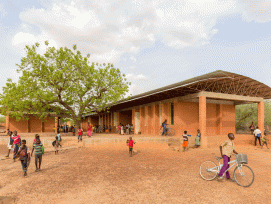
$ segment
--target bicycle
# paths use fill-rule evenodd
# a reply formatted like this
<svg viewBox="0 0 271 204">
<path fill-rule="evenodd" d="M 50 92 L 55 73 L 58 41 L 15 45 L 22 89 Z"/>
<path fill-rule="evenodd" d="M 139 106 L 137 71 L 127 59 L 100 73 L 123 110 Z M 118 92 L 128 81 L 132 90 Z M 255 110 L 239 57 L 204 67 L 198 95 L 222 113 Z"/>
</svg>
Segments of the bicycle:
<svg viewBox="0 0 271 204">
<path fill-rule="evenodd" d="M 230 169 L 234 166 L 237 165 L 234 170 L 233 175 L 235 182 L 239 185 L 243 187 L 249 187 L 254 181 L 254 174 L 252 170 L 248 165 L 244 165 L 248 163 L 247 156 L 248 155 L 242 154 L 237 154 L 239 155 L 235 155 L 237 159 L 229 162 L 228 161 L 229 167 L 225 172 L 223 175 Z M 200 169 L 200 174 L 203 179 L 210 181 L 216 178 L 221 169 L 223 165 L 224 164 L 220 164 L 220 159 L 222 159 L 222 157 L 216 157 L 218 156 L 214 157 L 218 160 L 219 165 L 216 165 L 214 162 L 210 161 L 206 161 L 201 164 Z M 231 166 L 229 165 L 232 164 Z"/>
<path fill-rule="evenodd" d="M 175 134 L 175 130 L 172 128 L 167 128 L 166 132 L 167 134 L 167 136 L 174 136 Z M 161 137 L 163 133 L 163 128 L 161 128 L 159 134 L 160 132 Z"/>
</svg>

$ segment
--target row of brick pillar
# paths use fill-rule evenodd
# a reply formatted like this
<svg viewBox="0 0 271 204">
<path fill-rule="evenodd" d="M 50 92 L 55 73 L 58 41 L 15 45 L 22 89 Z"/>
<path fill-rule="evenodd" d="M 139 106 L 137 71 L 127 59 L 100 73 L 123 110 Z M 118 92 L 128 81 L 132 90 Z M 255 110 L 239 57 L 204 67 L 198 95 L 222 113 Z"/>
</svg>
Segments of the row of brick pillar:
<svg viewBox="0 0 271 204">
<path fill-rule="evenodd" d="M 201 136 L 202 138 L 201 140 L 202 146 L 207 146 L 206 129 L 206 117 L 207 119 L 206 110 L 206 96 L 199 96 L 199 128 L 201 132 Z M 264 131 L 264 103 L 263 101 L 258 103 L 258 126 L 262 133 L 263 135 Z M 221 122 L 220 125 L 222 124 Z M 220 129 L 222 128 L 221 126 Z"/>
</svg>

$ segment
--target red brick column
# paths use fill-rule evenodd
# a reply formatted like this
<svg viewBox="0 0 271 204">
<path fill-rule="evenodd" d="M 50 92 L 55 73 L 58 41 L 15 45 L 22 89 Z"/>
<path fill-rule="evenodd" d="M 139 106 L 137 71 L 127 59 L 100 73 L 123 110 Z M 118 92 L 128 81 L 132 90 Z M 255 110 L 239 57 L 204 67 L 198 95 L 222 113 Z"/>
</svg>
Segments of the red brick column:
<svg viewBox="0 0 271 204">
<path fill-rule="evenodd" d="M 55 133 L 57 133 L 58 121 L 58 117 L 55 117 Z"/>
<path fill-rule="evenodd" d="M 262 133 L 263 136 L 264 132 L 264 102 L 260 102 L 259 104 L 258 102 L 258 126 Z"/>
<path fill-rule="evenodd" d="M 218 104 L 216 105 L 217 117 L 217 135 L 222 135 L 222 127 L 223 129 L 222 124 L 222 104 Z"/>
<path fill-rule="evenodd" d="M 140 130 L 141 134 L 146 134 L 145 131 L 145 107 L 140 107 Z"/>
<path fill-rule="evenodd" d="M 206 129 L 206 96 L 199 96 L 199 127 L 201 134 L 201 146 L 203 147 L 207 147 Z"/>
</svg>

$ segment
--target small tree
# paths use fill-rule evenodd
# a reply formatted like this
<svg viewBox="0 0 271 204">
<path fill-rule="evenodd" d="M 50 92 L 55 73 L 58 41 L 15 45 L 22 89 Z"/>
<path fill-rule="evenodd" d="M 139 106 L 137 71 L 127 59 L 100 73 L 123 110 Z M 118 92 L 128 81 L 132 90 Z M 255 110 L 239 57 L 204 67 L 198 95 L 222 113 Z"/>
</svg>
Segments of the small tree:
<svg viewBox="0 0 271 204">
<path fill-rule="evenodd" d="M 78 51 L 75 44 L 72 51 L 66 47 L 58 49 L 54 47 L 49 47 L 47 41 L 45 41 L 46 51 L 43 55 L 37 52 L 39 45 L 38 43 L 32 46 L 26 46 L 26 57 L 21 58 L 21 64 L 17 65 L 19 67 L 17 71 L 23 73 L 19 79 L 18 83 L 13 83 L 11 79 L 8 79 L 6 85 L 3 89 L 3 94 L 0 94 L 1 114 L 13 116 L 18 120 L 22 118 L 27 118 L 27 114 L 39 114 L 41 119 L 46 118 L 52 112 L 62 117 L 72 118 L 76 123 L 76 127 L 78 127 L 84 114 L 94 111 L 104 111 L 109 103 L 114 103 L 119 100 L 124 99 L 124 95 L 128 92 L 128 86 L 130 83 L 126 81 L 125 75 L 121 73 L 119 69 L 114 68 L 113 64 L 102 64 L 94 63 L 90 64 L 88 60 L 89 54 L 85 57 Z"/>
</svg>

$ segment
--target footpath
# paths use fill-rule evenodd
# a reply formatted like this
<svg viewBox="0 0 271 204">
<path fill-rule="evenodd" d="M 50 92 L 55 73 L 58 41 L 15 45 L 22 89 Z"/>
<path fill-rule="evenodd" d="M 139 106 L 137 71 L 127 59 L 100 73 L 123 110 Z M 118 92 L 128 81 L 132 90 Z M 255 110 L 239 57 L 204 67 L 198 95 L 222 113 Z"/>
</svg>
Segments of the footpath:
<svg viewBox="0 0 271 204">
<path fill-rule="evenodd" d="M 111 133 L 105 134 L 101 133 L 97 133 L 93 134 L 90 138 L 84 134 L 83 138 L 83 142 L 78 143 L 77 136 L 72 136 L 72 133 L 61 133 L 63 149 L 64 150 L 72 149 L 80 147 L 89 147 L 93 145 L 103 145 L 125 144 L 129 137 L 133 137 L 133 140 L 139 143 L 157 143 L 162 144 L 166 146 L 175 150 L 179 150 L 182 145 L 182 136 L 162 136 L 140 135 L 122 135 Z M 38 135 L 40 135 L 41 141 L 45 148 L 45 152 L 53 152 L 54 148 L 52 147 L 52 143 L 55 139 L 55 133 L 42 133 Z M 224 140 L 228 139 L 227 135 L 218 135 L 214 136 L 207 136 L 207 148 L 217 148 Z M 253 145 L 254 139 L 253 135 L 236 135 L 235 145 Z M 28 148 L 29 146 L 32 150 L 32 147 L 35 133 L 25 133 L 20 135 L 22 139 L 26 139 Z M 6 148 L 8 141 L 8 136 L 0 136 L 0 144 L 1 148 Z M 189 138 L 188 147 L 194 147 L 196 135 Z M 6 156 L 0 154 L 0 160 L 7 159 L 3 156 Z"/>
</svg>

